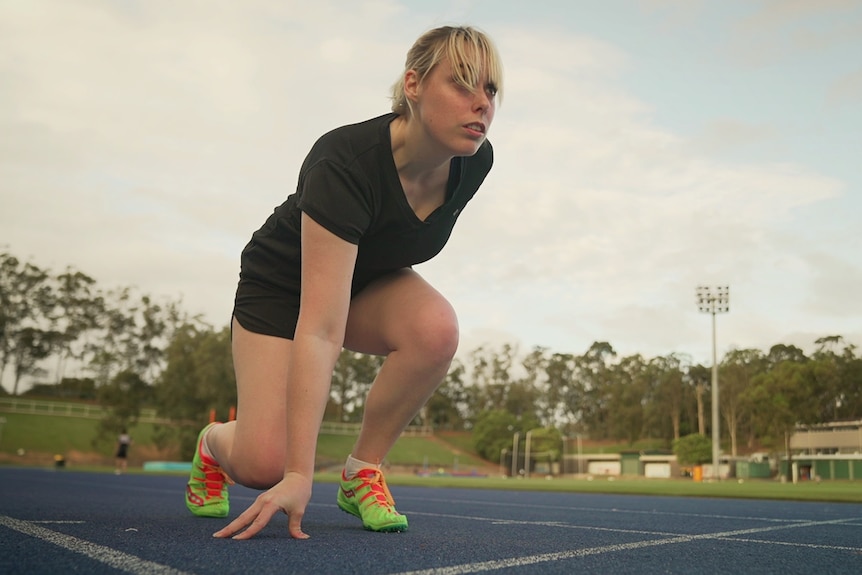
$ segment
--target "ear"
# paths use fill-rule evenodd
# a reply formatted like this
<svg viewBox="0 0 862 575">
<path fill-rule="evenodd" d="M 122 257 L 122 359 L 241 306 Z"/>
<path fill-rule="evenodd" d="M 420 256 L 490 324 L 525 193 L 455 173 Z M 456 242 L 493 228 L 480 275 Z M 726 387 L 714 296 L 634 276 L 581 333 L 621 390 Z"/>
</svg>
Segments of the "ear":
<svg viewBox="0 0 862 575">
<path fill-rule="evenodd" d="M 404 93 L 407 99 L 413 102 L 417 101 L 420 91 L 420 82 L 418 73 L 415 70 L 411 69 L 405 72 L 404 81 Z"/>
</svg>

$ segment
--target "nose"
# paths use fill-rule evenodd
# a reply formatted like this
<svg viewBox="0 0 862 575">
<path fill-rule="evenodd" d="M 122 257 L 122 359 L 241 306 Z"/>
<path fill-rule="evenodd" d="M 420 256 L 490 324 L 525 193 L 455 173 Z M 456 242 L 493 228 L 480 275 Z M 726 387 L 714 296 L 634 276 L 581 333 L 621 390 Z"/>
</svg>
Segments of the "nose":
<svg viewBox="0 0 862 575">
<path fill-rule="evenodd" d="M 489 96 L 486 90 L 482 89 L 478 89 L 476 93 L 474 100 L 474 108 L 477 110 L 488 110 L 491 106 L 492 100 Z"/>
</svg>

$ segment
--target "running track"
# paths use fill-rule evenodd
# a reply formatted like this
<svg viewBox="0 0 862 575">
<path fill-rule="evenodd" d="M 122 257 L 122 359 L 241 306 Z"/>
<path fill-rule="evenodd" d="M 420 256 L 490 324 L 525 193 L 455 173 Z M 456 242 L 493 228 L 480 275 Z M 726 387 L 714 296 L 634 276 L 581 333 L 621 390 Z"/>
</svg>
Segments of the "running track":
<svg viewBox="0 0 862 575">
<path fill-rule="evenodd" d="M 111 475 L 0 466 L 0 572 L 7 575 L 49 573 L 221 574 L 342 574 L 455 575 L 476 573 L 523 574 L 626 573 L 801 573 L 862 574 L 862 505 L 721 499 L 710 499 L 393 487 L 399 510 L 409 516 L 411 530 L 398 534 L 379 534 L 363 530 L 358 520 L 340 511 L 335 504 L 336 484 L 317 484 L 302 526 L 312 539 L 298 542 L 287 537 L 285 517 L 277 517 L 261 534 L 249 541 L 216 540 L 209 535 L 228 521 L 196 518 L 183 505 L 184 478 L 175 476 Z M 235 487 L 231 491 L 233 518 L 253 501 L 256 491 Z"/>
</svg>

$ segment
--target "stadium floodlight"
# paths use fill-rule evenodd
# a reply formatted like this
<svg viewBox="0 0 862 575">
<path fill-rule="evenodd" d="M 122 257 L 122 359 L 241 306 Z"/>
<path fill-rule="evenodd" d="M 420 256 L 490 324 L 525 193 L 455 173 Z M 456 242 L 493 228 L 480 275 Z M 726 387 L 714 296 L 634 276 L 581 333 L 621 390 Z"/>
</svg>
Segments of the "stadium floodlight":
<svg viewBox="0 0 862 575">
<path fill-rule="evenodd" d="M 716 355 L 716 313 L 729 313 L 729 286 L 712 287 L 700 285 L 696 290 L 698 308 L 700 312 L 710 313 L 712 317 L 712 408 L 712 463 L 713 479 L 718 480 L 720 475 L 719 468 L 720 433 L 719 420 L 719 397 L 718 368 Z"/>
</svg>

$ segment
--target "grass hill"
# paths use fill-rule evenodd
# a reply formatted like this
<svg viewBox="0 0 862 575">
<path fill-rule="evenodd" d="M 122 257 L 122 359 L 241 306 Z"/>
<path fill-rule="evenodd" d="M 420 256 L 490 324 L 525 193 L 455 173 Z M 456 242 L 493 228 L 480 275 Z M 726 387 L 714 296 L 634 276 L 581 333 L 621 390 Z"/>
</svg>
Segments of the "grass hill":
<svg viewBox="0 0 862 575">
<path fill-rule="evenodd" d="M 72 465 L 113 465 L 114 444 L 112 440 L 96 443 L 98 420 L 85 418 L 35 414 L 1 413 L 6 422 L 0 425 L 0 462 L 13 463 L 52 463 L 55 455 L 61 455 Z M 424 468 L 468 471 L 484 470 L 494 465 L 482 460 L 472 451 L 470 434 L 448 433 L 427 437 L 403 437 L 397 442 L 387 458 L 387 464 L 397 467 L 420 469 Z M 158 450 L 153 441 L 154 423 L 139 423 L 129 431 L 134 440 L 129 457 L 129 466 L 136 467 L 149 460 L 180 460 L 175 449 Z M 323 469 L 339 467 L 351 449 L 356 437 L 351 435 L 323 435 L 319 437 L 317 452 L 317 467 Z"/>
</svg>

